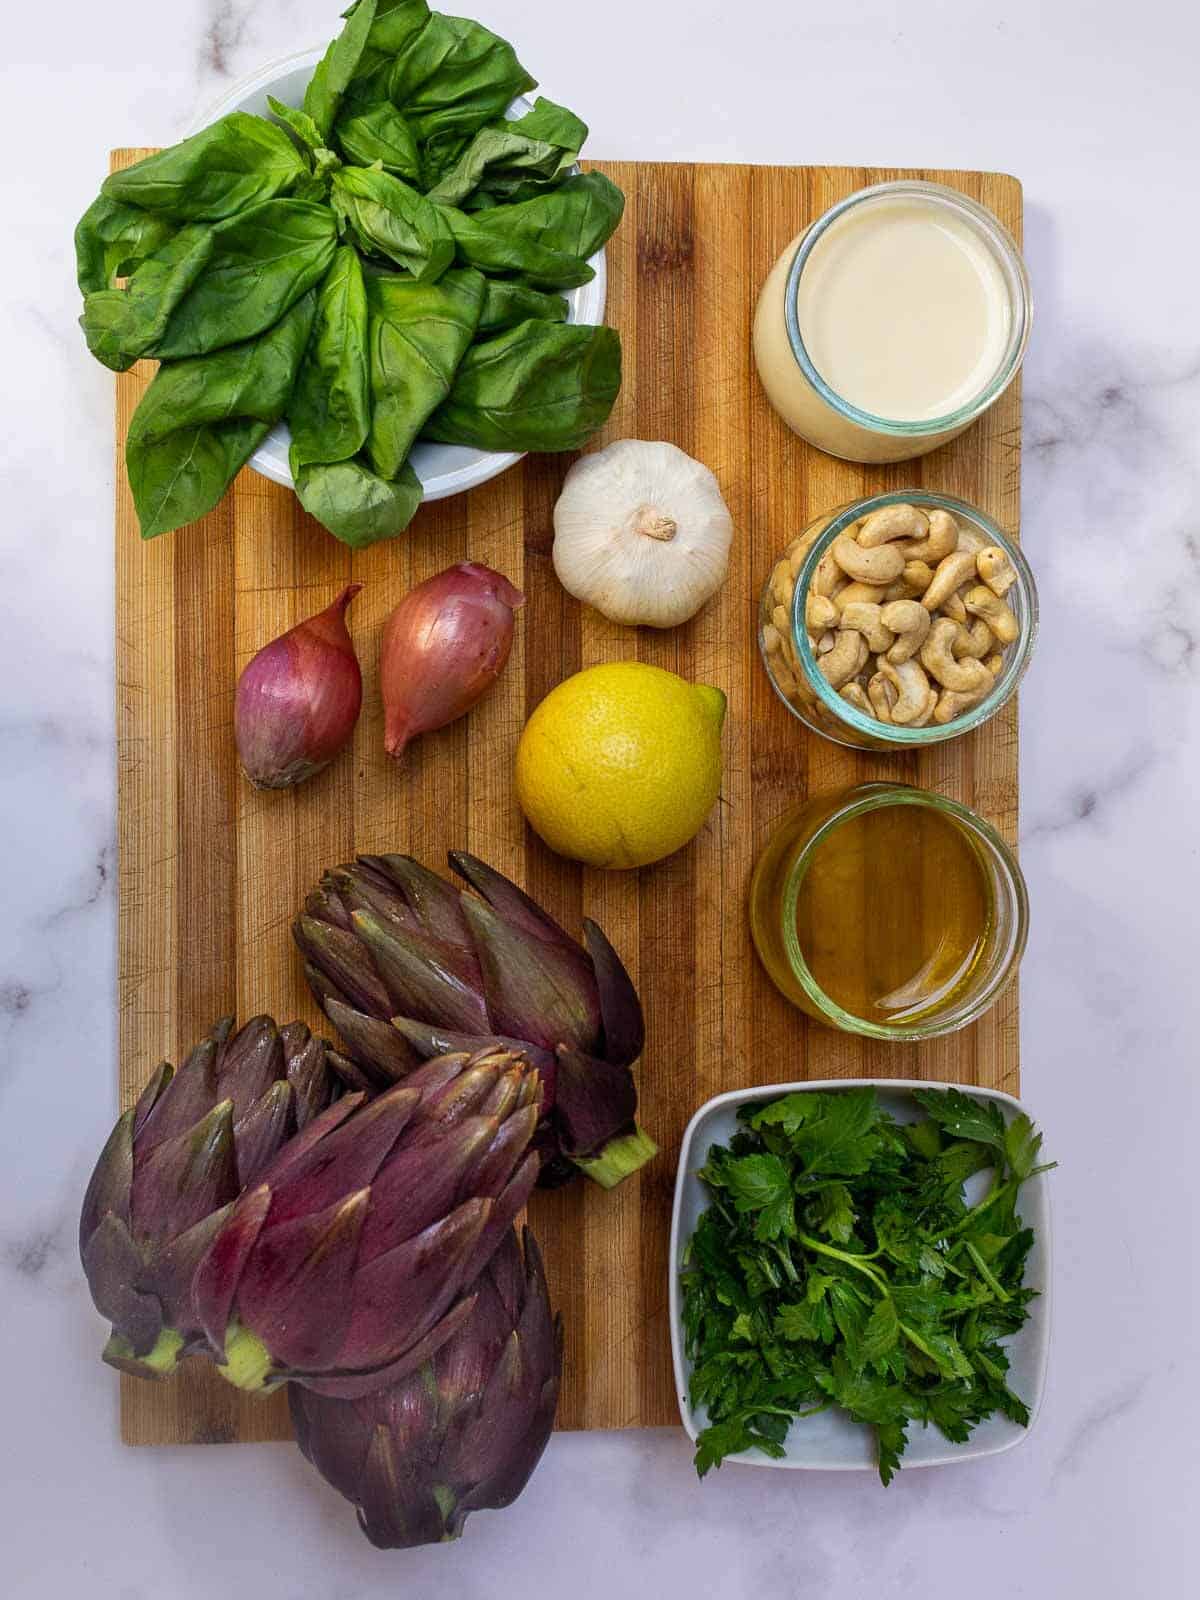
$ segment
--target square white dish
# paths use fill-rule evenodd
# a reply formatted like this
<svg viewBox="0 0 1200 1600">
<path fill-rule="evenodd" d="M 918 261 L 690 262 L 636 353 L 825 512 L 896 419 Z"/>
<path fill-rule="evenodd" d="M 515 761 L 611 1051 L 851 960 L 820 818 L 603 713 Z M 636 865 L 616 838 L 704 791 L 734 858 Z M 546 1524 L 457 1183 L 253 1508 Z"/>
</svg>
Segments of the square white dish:
<svg viewBox="0 0 1200 1600">
<path fill-rule="evenodd" d="M 236 111 L 271 119 L 269 98 L 300 108 L 313 71 L 325 52 L 322 46 L 274 60 L 231 87 L 199 116 L 187 130 L 189 135 Z M 493 479 L 521 460 L 523 452 L 486 452 L 466 446 L 418 440 L 409 459 L 423 487 L 425 503 L 464 493 Z M 586 284 L 563 293 L 568 305 L 567 322 L 579 324 L 599 324 L 603 321 L 607 291 L 606 255 L 603 248 L 589 260 L 595 276 Z M 251 458 L 250 467 L 284 487 L 294 487 L 289 460 L 290 432 L 285 421 L 278 423 Z M 509 108 L 509 115 L 518 115 L 532 108 L 532 101 L 520 96 Z"/>
<path fill-rule="evenodd" d="M 688 1395 L 691 1367 L 684 1350 L 680 1277 L 686 1246 L 708 1201 L 698 1174 L 713 1143 L 727 1144 L 738 1127 L 738 1108 L 749 1103 L 763 1103 L 793 1093 L 874 1087 L 884 1108 L 900 1122 L 917 1120 L 922 1112 L 911 1096 L 914 1089 L 956 1088 L 977 1099 L 995 1101 L 1009 1118 L 1028 1108 L 1009 1094 L 962 1084 L 943 1084 L 901 1080 L 836 1079 L 776 1084 L 728 1092 L 705 1102 L 693 1116 L 683 1136 L 676 1178 L 669 1252 L 669 1306 L 675 1382 L 682 1424 L 693 1442 L 709 1420 L 703 1407 L 692 1409 Z M 1036 1422 L 1044 1391 L 1050 1343 L 1052 1238 L 1047 1174 L 1038 1174 L 1023 1184 L 1017 1208 L 1025 1224 L 1034 1230 L 1035 1240 L 1026 1265 L 1025 1283 L 1039 1292 L 1024 1326 L 1004 1343 L 1011 1362 L 1008 1383 L 1030 1409 L 1030 1426 L 1024 1427 L 999 1414 L 978 1425 L 964 1444 L 951 1443 L 935 1428 L 911 1424 L 901 1470 L 975 1460 L 1007 1451 L 1026 1438 Z M 833 1408 L 793 1423 L 786 1437 L 783 1457 L 775 1460 L 757 1451 L 739 1452 L 725 1461 L 761 1467 L 841 1471 L 876 1470 L 873 1431 Z M 989 1176 L 985 1170 L 967 1184 L 967 1197 L 981 1197 Z"/>
</svg>

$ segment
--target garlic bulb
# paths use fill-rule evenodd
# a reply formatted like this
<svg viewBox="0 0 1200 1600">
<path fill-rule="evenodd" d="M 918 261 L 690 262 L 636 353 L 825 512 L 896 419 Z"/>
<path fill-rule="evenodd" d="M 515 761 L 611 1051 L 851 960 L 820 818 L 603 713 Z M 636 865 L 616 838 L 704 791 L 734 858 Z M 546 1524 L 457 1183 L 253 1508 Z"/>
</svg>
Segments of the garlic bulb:
<svg viewBox="0 0 1200 1600">
<path fill-rule="evenodd" d="M 670 443 L 624 440 L 581 458 L 568 472 L 554 514 L 553 562 L 560 581 L 569 592 L 615 622 L 669 629 L 691 618 L 719 587 L 725 576 L 734 526 L 713 472 Z"/>
</svg>

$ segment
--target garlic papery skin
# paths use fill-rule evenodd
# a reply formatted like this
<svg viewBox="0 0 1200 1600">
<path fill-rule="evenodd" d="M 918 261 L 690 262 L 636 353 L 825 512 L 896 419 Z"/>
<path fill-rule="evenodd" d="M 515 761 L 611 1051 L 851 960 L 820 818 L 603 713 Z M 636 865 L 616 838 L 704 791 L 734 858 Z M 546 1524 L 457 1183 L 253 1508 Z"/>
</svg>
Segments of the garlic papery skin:
<svg viewBox="0 0 1200 1600">
<path fill-rule="evenodd" d="M 567 591 L 614 622 L 670 629 L 690 619 L 719 588 L 726 575 L 734 525 L 714 474 L 705 466 L 668 442 L 621 440 L 578 460 L 568 472 L 554 514 L 553 561 L 559 580 Z"/>
</svg>

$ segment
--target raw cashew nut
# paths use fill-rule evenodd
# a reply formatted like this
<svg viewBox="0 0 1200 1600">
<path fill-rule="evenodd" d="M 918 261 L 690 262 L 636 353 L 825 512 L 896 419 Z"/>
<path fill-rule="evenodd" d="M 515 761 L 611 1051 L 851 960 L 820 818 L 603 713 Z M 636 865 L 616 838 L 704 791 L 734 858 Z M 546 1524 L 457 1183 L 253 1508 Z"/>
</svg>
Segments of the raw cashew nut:
<svg viewBox="0 0 1200 1600">
<path fill-rule="evenodd" d="M 994 677 L 998 677 L 1003 669 L 1003 656 L 999 653 L 995 653 L 987 658 L 984 664 Z"/>
<path fill-rule="evenodd" d="M 909 559 L 904 566 L 901 580 L 908 595 L 919 598 L 928 587 L 934 576 L 933 570 L 926 561 Z"/>
<path fill-rule="evenodd" d="M 958 631 L 952 645 L 952 654 L 959 659 L 966 657 L 981 660 L 987 656 L 993 647 L 993 637 L 987 623 L 981 618 L 974 618 L 969 626 L 956 624 Z"/>
<path fill-rule="evenodd" d="M 863 635 L 871 652 L 876 653 L 886 652 L 894 642 L 894 633 L 881 622 L 881 609 L 879 605 L 863 602 L 855 602 L 843 607 L 841 611 L 841 628 L 855 630 Z"/>
<path fill-rule="evenodd" d="M 958 530 L 957 549 L 969 551 L 977 555 L 986 545 L 987 541 L 975 528 L 960 525 Z"/>
<path fill-rule="evenodd" d="M 1016 641 L 1020 634 L 1020 626 L 1015 615 L 1006 602 L 985 585 L 977 585 L 969 590 L 964 598 L 965 608 L 974 616 L 984 618 L 1000 646 L 1006 646 Z"/>
<path fill-rule="evenodd" d="M 974 692 L 963 692 L 947 689 L 942 692 L 933 713 L 933 719 L 936 723 L 944 725 L 979 703 L 984 697 L 994 681 L 987 673 L 988 682 L 986 686 Z"/>
<path fill-rule="evenodd" d="M 922 604 L 930 613 L 943 609 L 946 602 L 955 591 L 969 579 L 976 575 L 975 558 L 970 551 L 954 551 L 939 562 L 930 585 L 920 600 Z"/>
<path fill-rule="evenodd" d="M 987 546 L 976 553 L 976 564 L 979 578 L 997 597 L 1003 597 L 1016 581 L 1016 573 L 1006 552 L 1000 546 Z"/>
<path fill-rule="evenodd" d="M 882 671 L 877 671 L 868 681 L 867 692 L 873 714 L 878 721 L 888 724 L 892 722 L 892 709 L 898 698 L 898 690 Z"/>
<path fill-rule="evenodd" d="M 840 692 L 842 698 L 868 716 L 872 715 L 871 705 L 861 684 L 856 681 L 851 681 L 844 686 Z"/>
<path fill-rule="evenodd" d="M 922 541 L 929 532 L 929 518 L 915 507 L 906 503 L 886 507 L 870 514 L 863 523 L 857 537 L 861 548 L 874 548 L 898 538 Z"/>
<path fill-rule="evenodd" d="M 964 596 L 968 586 L 964 585 L 944 601 L 941 608 L 941 613 L 965 628 L 967 624 L 968 618 L 964 603 Z"/>
<path fill-rule="evenodd" d="M 866 642 L 860 633 L 845 628 L 836 634 L 833 648 L 821 656 L 818 663 L 818 668 L 832 688 L 839 689 L 851 679 L 856 677 L 866 663 L 869 653 Z"/>
<path fill-rule="evenodd" d="M 799 682 L 785 661 L 779 657 L 772 659 L 771 671 L 777 685 L 786 696 L 791 699 L 797 698 L 799 693 Z"/>
<path fill-rule="evenodd" d="M 881 622 L 898 637 L 887 652 L 889 661 L 896 665 L 901 664 L 916 655 L 928 634 L 931 624 L 930 614 L 919 601 L 911 598 L 892 602 L 881 609 Z"/>
<path fill-rule="evenodd" d="M 891 709 L 899 698 L 899 691 L 891 680 L 880 672 L 876 672 L 867 681 L 867 697 L 876 722 L 891 722 Z"/>
<path fill-rule="evenodd" d="M 790 632 L 790 609 L 782 604 L 776 604 L 773 608 L 771 618 L 772 624 L 781 634 L 786 635 Z"/>
<path fill-rule="evenodd" d="M 771 584 L 772 596 L 777 606 L 790 606 L 794 589 L 794 580 L 791 573 L 789 562 L 782 558 L 773 569 Z"/>
<path fill-rule="evenodd" d="M 906 561 L 918 560 L 935 565 L 956 550 L 958 546 L 959 528 L 954 516 L 939 507 L 929 513 L 929 534 L 924 540 L 906 543 L 901 549 Z"/>
<path fill-rule="evenodd" d="M 763 648 L 769 654 L 778 654 L 782 647 L 782 637 L 776 628 L 771 623 L 763 626 L 761 635 Z"/>
<path fill-rule="evenodd" d="M 832 651 L 837 641 L 837 633 L 833 630 L 827 630 L 816 640 L 815 649 L 818 654 L 823 655 Z"/>
<path fill-rule="evenodd" d="M 939 692 L 936 686 L 931 686 L 923 710 L 908 726 L 918 728 L 926 726 L 935 712 L 939 699 Z"/>
<path fill-rule="evenodd" d="M 942 617 L 933 623 L 926 641 L 920 651 L 920 659 L 927 672 L 945 688 L 962 693 L 971 693 L 979 689 L 986 691 L 992 685 L 992 676 L 980 660 L 971 658 L 956 660 L 952 653 L 952 647 L 957 637 L 959 625 L 949 618 Z"/>
<path fill-rule="evenodd" d="M 910 660 L 897 665 L 885 660 L 879 661 L 879 670 L 897 689 L 897 698 L 891 713 L 893 722 L 900 725 L 910 724 L 922 715 L 927 705 L 930 687 L 925 671 L 918 661 Z"/>
<path fill-rule="evenodd" d="M 834 603 L 840 615 L 848 605 L 856 603 L 881 604 L 886 591 L 883 586 L 857 582 L 848 583 L 833 596 Z"/>
<path fill-rule="evenodd" d="M 851 580 L 885 586 L 900 575 L 906 562 L 898 546 L 885 544 L 872 549 L 865 549 L 854 539 L 843 533 L 833 543 L 831 550 L 835 561 Z"/>
<path fill-rule="evenodd" d="M 827 551 L 820 559 L 816 567 L 811 585 L 811 593 L 829 598 L 846 580 L 840 568 L 834 560 L 831 553 Z"/>
<path fill-rule="evenodd" d="M 838 609 L 832 600 L 825 596 L 816 594 L 810 591 L 806 603 L 805 613 L 807 626 L 810 632 L 818 634 L 838 624 Z"/>
</svg>

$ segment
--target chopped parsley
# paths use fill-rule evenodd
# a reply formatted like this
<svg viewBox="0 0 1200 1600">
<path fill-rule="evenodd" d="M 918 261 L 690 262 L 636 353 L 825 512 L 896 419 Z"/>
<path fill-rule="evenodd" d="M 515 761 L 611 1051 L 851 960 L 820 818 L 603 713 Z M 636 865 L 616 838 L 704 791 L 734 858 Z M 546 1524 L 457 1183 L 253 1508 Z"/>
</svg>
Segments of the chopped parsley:
<svg viewBox="0 0 1200 1600">
<path fill-rule="evenodd" d="M 1028 1407 L 1008 1386 L 1004 1339 L 1023 1326 L 1036 1292 L 1022 1283 L 1034 1233 L 1022 1225 L 1017 1206 L 1021 1183 L 1049 1166 L 1037 1164 L 1042 1138 L 1024 1113 L 1007 1123 L 996 1101 L 978 1101 L 953 1089 L 916 1089 L 914 1097 L 926 1116 L 901 1125 L 880 1108 L 872 1087 L 846 1091 L 800 1092 L 741 1109 L 739 1129 L 729 1146 L 712 1145 L 700 1175 L 711 1199 L 689 1243 L 682 1279 L 686 1351 L 692 1363 L 690 1402 L 706 1409 L 710 1423 L 698 1437 L 695 1464 L 701 1478 L 728 1455 L 753 1448 L 778 1459 L 793 1421 L 836 1405 L 875 1432 L 879 1475 L 886 1485 L 899 1467 L 911 1424 L 936 1426 L 950 1441 L 964 1442 L 977 1424 L 997 1411 L 1027 1425 Z M 968 1178 L 987 1169 L 992 1177 L 982 1200 L 969 1206 L 963 1192 Z"/>
</svg>

